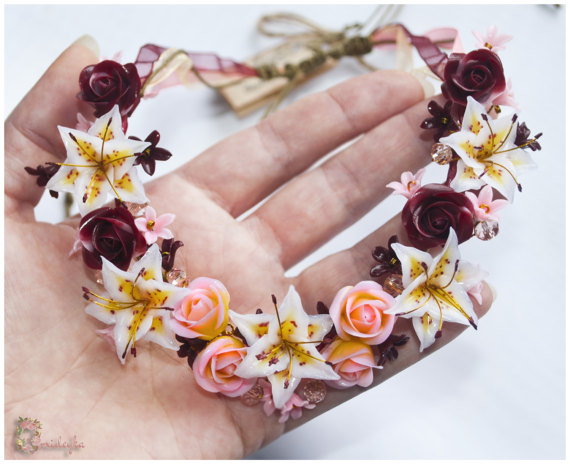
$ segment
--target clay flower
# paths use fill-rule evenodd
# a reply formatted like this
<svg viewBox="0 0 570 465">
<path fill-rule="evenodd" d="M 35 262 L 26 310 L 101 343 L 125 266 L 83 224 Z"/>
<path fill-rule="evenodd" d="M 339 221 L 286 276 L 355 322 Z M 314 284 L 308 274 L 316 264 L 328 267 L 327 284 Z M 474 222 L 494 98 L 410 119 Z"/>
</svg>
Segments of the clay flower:
<svg viewBox="0 0 570 465">
<path fill-rule="evenodd" d="M 376 345 L 385 341 L 391 333 L 395 322 L 395 317 L 385 312 L 394 305 L 394 298 L 389 294 L 377 283 L 373 281 L 363 281 L 354 286 L 347 286 L 338 291 L 329 309 L 329 313 L 339 337 L 345 340 L 357 340 L 370 345 Z"/>
<path fill-rule="evenodd" d="M 485 271 L 480 269 L 479 264 L 477 266 L 465 261 L 460 261 L 459 264 L 456 277 L 456 281 L 461 283 L 466 290 L 469 296 L 480 304 L 482 304 L 482 299 L 483 281 L 489 274 Z"/>
<path fill-rule="evenodd" d="M 442 325 L 444 321 L 469 324 L 476 328 L 477 318 L 471 301 L 463 285 L 457 281 L 457 273 L 460 257 L 456 233 L 450 228 L 449 237 L 441 253 L 434 257 L 427 253 L 414 248 L 396 244 L 391 245 L 402 264 L 404 292 L 396 299 L 396 304 L 386 312 L 402 317 L 413 319 L 412 323 L 420 342 L 420 351 L 430 346 L 441 333 Z"/>
<path fill-rule="evenodd" d="M 228 322 L 228 314 L 230 297 L 228 291 L 220 281 L 203 276 L 192 281 L 186 289 L 185 295 L 176 305 L 170 325 L 173 331 L 178 335 L 185 338 L 199 338 L 205 340 L 211 340 L 224 330 Z"/>
<path fill-rule="evenodd" d="M 512 202 L 516 186 L 521 189 L 516 177 L 518 172 L 535 166 L 530 157 L 521 147 L 514 145 L 517 132 L 514 127 L 516 116 L 506 115 L 493 120 L 489 118 L 483 106 L 472 98 L 468 97 L 461 130 L 441 139 L 441 143 L 448 145 L 457 153 L 460 159 L 457 163 L 457 173 L 450 186 L 457 191 L 477 189 L 488 183 Z"/>
<path fill-rule="evenodd" d="M 507 82 L 505 90 L 500 93 L 493 96 L 491 100 L 492 105 L 496 106 L 501 105 L 509 106 L 519 111 L 519 107 L 514 97 L 514 94 L 512 90 L 512 82 L 510 78 Z"/>
<path fill-rule="evenodd" d="M 178 346 L 174 339 L 174 335 L 168 323 L 172 309 L 183 296 L 186 290 L 163 282 L 161 268 L 161 255 L 157 245 L 152 245 L 146 254 L 127 271 L 122 271 L 104 258 L 102 270 L 103 284 L 110 297 L 100 296 L 84 288 L 84 297 L 91 302 L 86 308 L 87 313 L 106 324 L 113 325 L 113 337 L 118 357 L 123 365 L 129 350 L 136 356 L 135 343 L 144 338 L 170 349 L 177 350 Z"/>
<path fill-rule="evenodd" d="M 468 96 L 482 103 L 486 103 L 492 96 L 501 92 L 505 89 L 505 80 L 503 67 L 498 55 L 488 49 L 484 48 L 472 51 L 468 54 L 458 53 L 452 53 L 446 62 L 443 74 L 444 81 L 441 87 L 443 96 L 461 106 L 466 106 Z"/>
<path fill-rule="evenodd" d="M 291 397 L 287 402 L 280 410 L 280 416 L 278 420 L 279 423 L 285 423 L 290 417 L 293 419 L 299 419 L 302 415 L 303 409 L 312 409 L 316 407 L 316 404 L 312 404 L 308 401 L 303 399 L 297 394 L 293 393 Z"/>
<path fill-rule="evenodd" d="M 241 315 L 230 311 L 230 318 L 245 338 L 249 346 L 246 357 L 236 370 L 236 375 L 245 378 L 267 377 L 272 386 L 272 396 L 275 407 L 281 409 L 287 404 L 302 378 L 322 379 L 324 380 L 339 379 L 339 377 L 323 359 L 316 347 L 332 327 L 332 321 L 328 315 L 308 316 L 303 309 L 300 297 L 292 285 L 278 310 L 275 297 L 276 315 Z"/>
<path fill-rule="evenodd" d="M 466 192 L 465 194 L 472 203 L 475 217 L 480 221 L 488 220 L 489 219 L 497 221 L 499 220 L 497 212 L 510 203 L 506 200 L 502 199 L 493 200 L 493 191 L 491 187 L 487 185 L 477 195 L 471 192 Z"/>
<path fill-rule="evenodd" d="M 401 182 L 394 181 L 390 183 L 385 186 L 394 189 L 394 194 L 400 194 L 409 199 L 421 186 L 421 180 L 425 172 L 424 167 L 413 174 L 408 171 L 402 173 L 401 178 Z"/>
<path fill-rule="evenodd" d="M 418 249 L 426 250 L 432 247 L 444 244 L 448 237 L 450 228 L 454 229 L 461 243 L 472 237 L 473 231 L 473 208 L 471 203 L 465 195 L 445 185 L 439 184 L 427 184 L 417 191 L 408 201 L 402 210 L 401 219 L 411 244 Z"/>
<path fill-rule="evenodd" d="M 28 430 L 32 431 L 36 431 L 37 427 L 36 423 L 33 421 L 27 418 L 23 418 L 25 419 L 20 423 L 20 427 L 23 431 Z"/>
<path fill-rule="evenodd" d="M 162 255 L 162 266 L 165 272 L 171 271 L 174 266 L 175 258 L 178 249 L 184 245 L 182 241 L 178 240 L 174 241 L 174 239 L 165 239 L 162 243 L 162 247 L 161 251 Z"/>
<path fill-rule="evenodd" d="M 147 249 L 144 238 L 136 227 L 134 218 L 127 208 L 119 205 L 115 208 L 105 207 L 94 210 L 83 217 L 79 225 L 78 236 L 79 248 L 82 252 L 84 263 L 92 269 L 102 269 L 102 258 L 106 259 L 122 270 L 127 270 L 133 257 L 144 253 Z"/>
<path fill-rule="evenodd" d="M 160 139 L 160 135 L 158 131 L 154 130 L 149 134 L 145 140 L 145 142 L 149 142 L 151 145 L 145 149 L 142 153 L 138 154 L 134 164 L 136 165 L 140 164 L 146 173 L 151 176 L 154 174 L 156 167 L 156 161 L 166 161 L 173 155 L 167 150 L 156 146 Z M 141 140 L 136 137 L 132 136 L 129 138 L 136 140 Z"/>
<path fill-rule="evenodd" d="M 198 385 L 207 391 L 217 393 L 221 393 L 229 397 L 236 397 L 242 395 L 253 387 L 256 383 L 256 379 L 245 379 L 241 378 L 234 373 L 236 369 L 245 357 L 247 348 L 240 340 L 230 336 L 223 336 L 213 340 L 198 354 L 192 366 L 194 378 Z"/>
<path fill-rule="evenodd" d="M 144 217 L 139 217 L 134 220 L 139 231 L 143 234 L 148 245 L 155 243 L 159 237 L 165 239 L 173 239 L 173 233 L 165 227 L 172 224 L 175 219 L 175 215 L 170 213 L 166 213 L 157 217 L 156 212 L 153 207 L 147 206 L 144 211 Z"/>
<path fill-rule="evenodd" d="M 327 384 L 336 388 L 343 389 L 358 385 L 362 387 L 367 387 L 371 385 L 373 381 L 373 377 L 372 368 L 382 368 L 375 365 L 374 355 L 370 346 L 364 343 L 356 341 L 345 341 L 337 337 L 332 343 L 323 349 L 322 354 L 328 362 L 332 364 L 334 371 L 341 376 L 339 380 L 326 381 Z"/>
<path fill-rule="evenodd" d="M 301 418 L 303 408 L 312 409 L 317 405 L 309 403 L 307 400 L 303 400 L 298 394 L 294 393 L 287 402 L 280 410 L 280 416 L 278 422 L 282 423 L 286 422 L 289 418 L 296 419 Z M 266 415 L 269 416 L 273 414 L 276 409 L 272 397 L 272 389 L 271 384 L 263 379 L 259 379 L 258 382 L 263 390 L 263 395 L 261 399 L 263 403 L 263 409 Z"/>
<path fill-rule="evenodd" d="M 496 26 L 493 25 L 488 27 L 486 35 L 474 30 L 472 32 L 477 40 L 477 47 L 482 48 L 487 48 L 492 51 L 497 52 L 505 49 L 504 43 L 505 44 L 510 41 L 513 37 L 509 35 L 499 35 L 498 31 Z"/>
<path fill-rule="evenodd" d="M 106 113 L 116 105 L 119 107 L 121 116 L 127 117 L 131 115 L 140 101 L 141 82 L 135 65 L 131 63 L 124 65 L 112 60 L 104 60 L 97 64 L 88 66 L 82 70 L 79 79 L 80 89 L 79 98 L 91 104 L 95 109 L 95 116 L 98 117 Z"/>
<path fill-rule="evenodd" d="M 447 101 L 442 108 L 437 102 L 432 100 L 428 104 L 428 111 L 432 116 L 422 121 L 420 127 L 424 129 L 436 129 L 433 135 L 434 140 L 437 141 L 446 133 L 456 131 L 458 127 L 451 113 L 452 109 L 452 101 Z"/>
<path fill-rule="evenodd" d="M 64 163 L 58 163 L 61 167 L 48 182 L 46 188 L 54 191 L 74 193 L 81 216 L 101 206 L 108 200 L 109 193 L 121 201 L 140 203 L 148 202 L 142 184 L 138 178 L 133 164 L 135 160 L 134 155 L 147 147 L 148 143 L 127 139 L 122 130 L 120 113 L 116 105 L 111 111 L 95 121 L 87 133 L 64 127 L 58 127 L 67 151 L 67 157 Z"/>
</svg>

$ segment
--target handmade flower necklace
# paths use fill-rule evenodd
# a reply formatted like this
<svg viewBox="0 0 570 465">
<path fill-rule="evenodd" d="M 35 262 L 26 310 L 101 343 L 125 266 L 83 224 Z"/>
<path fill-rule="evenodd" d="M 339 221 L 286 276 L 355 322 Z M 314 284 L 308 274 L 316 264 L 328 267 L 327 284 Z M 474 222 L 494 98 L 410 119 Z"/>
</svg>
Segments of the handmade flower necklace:
<svg viewBox="0 0 570 465">
<path fill-rule="evenodd" d="M 249 407 L 261 403 L 267 416 L 277 411 L 280 423 L 298 416 L 325 399 L 327 388 L 370 387 L 374 370 L 395 359 L 408 337 L 392 334 L 396 318 L 411 318 L 422 351 L 440 338 L 445 321 L 478 327 L 472 299 L 481 303 L 481 287 L 485 272 L 461 259 L 458 245 L 472 237 L 487 241 L 498 234 L 498 211 L 514 199 L 520 173 L 534 165 L 527 150 L 540 150 L 539 134 L 529 139 L 530 131 L 507 107 L 517 107 L 497 53 L 510 38 L 490 27 L 486 36 L 478 34 L 479 48 L 466 54 L 455 47 L 449 57 L 427 36 L 414 36 L 401 25 L 391 25 L 364 37 L 347 37 L 327 50 L 316 50 L 314 60 L 300 66 L 264 66 L 255 68 L 211 55 L 191 53 L 149 45 L 142 47 L 135 62 L 124 65 L 109 59 L 83 69 L 79 78 L 79 98 L 95 107 L 94 122 L 79 116 L 77 129 L 58 127 L 67 151 L 66 161 L 25 169 L 55 197 L 59 192 L 72 193 L 82 218 L 73 252 L 81 252 L 86 267 L 95 270 L 97 285 L 82 288 L 88 314 L 109 326 L 98 332 L 109 340 L 123 365 L 131 354 L 135 358 L 141 339 L 150 340 L 187 358 L 197 384 L 206 391 L 240 399 Z M 445 183 L 420 185 L 424 170 L 403 173 L 400 181 L 387 185 L 406 198 L 401 217 L 410 247 L 402 245 L 394 235 L 386 246 L 376 247 L 371 255 L 377 263 L 370 271 L 371 279 L 339 289 L 329 308 L 319 301 L 316 315 L 307 314 L 293 285 L 281 303 L 273 296 L 275 314 L 258 311 L 242 315 L 230 310 L 230 294 L 223 283 L 210 277 L 187 277 L 185 271 L 174 266 L 177 250 L 184 245 L 168 228 L 175 220 L 174 214 L 158 213 L 149 205 L 136 166 L 153 176 L 156 162 L 170 159 L 170 152 L 158 146 L 160 135 L 155 130 L 144 140 L 126 136 L 128 120 L 143 97 L 155 96 L 162 88 L 196 79 L 217 87 L 250 78 L 266 80 L 284 76 L 292 80 L 300 73 L 309 73 L 324 60 L 368 53 L 376 45 L 403 42 L 414 46 L 434 76 L 442 81 L 443 106 L 431 100 L 422 128 L 433 132 L 432 160 L 449 168 Z M 103 206 L 112 198 L 114 206 Z"/>
</svg>

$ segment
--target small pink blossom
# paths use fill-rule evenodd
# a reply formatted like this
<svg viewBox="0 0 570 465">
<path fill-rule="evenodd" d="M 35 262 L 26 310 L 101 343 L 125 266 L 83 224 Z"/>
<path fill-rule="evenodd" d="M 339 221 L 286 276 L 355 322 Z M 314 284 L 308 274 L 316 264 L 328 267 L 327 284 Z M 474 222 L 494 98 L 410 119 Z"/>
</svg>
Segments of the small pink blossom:
<svg viewBox="0 0 570 465">
<path fill-rule="evenodd" d="M 116 346 L 114 336 L 114 329 L 115 325 L 111 325 L 107 327 L 102 329 L 95 330 L 96 333 L 102 336 L 104 340 L 105 340 L 110 344 L 111 348 L 116 349 Z"/>
<path fill-rule="evenodd" d="M 94 121 L 91 121 L 85 118 L 81 113 L 77 113 L 77 122 L 75 130 L 76 129 L 80 131 L 87 132 L 88 132 L 92 125 L 93 125 Z"/>
<path fill-rule="evenodd" d="M 291 397 L 280 410 L 280 417 L 278 421 L 280 423 L 286 422 L 289 418 L 296 419 L 300 418 L 302 415 L 302 409 L 313 409 L 316 405 L 312 404 L 305 400 L 302 400 L 300 396 L 294 393 Z M 266 415 L 269 416 L 273 414 L 276 409 L 273 402 L 272 395 L 272 388 L 269 382 L 261 378 L 257 380 L 259 384 L 263 389 L 263 395 L 260 401 L 264 403 L 263 408 Z"/>
<path fill-rule="evenodd" d="M 109 58 L 103 56 L 100 58 L 100 62 L 108 60 L 115 61 L 115 62 L 123 64 L 122 61 L 122 57 L 123 53 L 122 51 L 118 51 Z"/>
<path fill-rule="evenodd" d="M 273 402 L 272 393 L 272 385 L 267 381 L 259 377 L 258 381 L 259 385 L 263 388 L 263 395 L 261 399 L 264 405 L 263 406 L 264 413 L 268 416 L 272 415 L 276 409 Z"/>
<path fill-rule="evenodd" d="M 511 107 L 517 110 L 520 110 L 520 108 L 515 100 L 513 91 L 512 90 L 512 81 L 513 80 L 509 79 L 504 90 L 500 93 L 492 96 L 491 101 L 492 105 L 503 105 Z"/>
<path fill-rule="evenodd" d="M 477 46 L 480 48 L 487 48 L 493 52 L 497 52 L 505 49 L 504 43 L 505 44 L 510 41 L 513 37 L 509 35 L 498 35 L 497 27 L 493 25 L 488 27 L 487 32 L 485 35 L 477 31 L 471 31 L 477 40 Z"/>
<path fill-rule="evenodd" d="M 26 443 L 22 448 L 21 450 L 25 452 L 29 452 L 33 451 L 33 447 L 31 443 Z"/>
<path fill-rule="evenodd" d="M 421 180 L 425 172 L 425 168 L 421 168 L 415 175 L 408 171 L 402 173 L 401 178 L 401 182 L 395 181 L 390 183 L 385 186 L 394 189 L 394 194 L 400 194 L 409 199 L 421 186 Z"/>
<path fill-rule="evenodd" d="M 173 239 L 173 233 L 165 227 L 169 225 L 175 220 L 175 214 L 167 213 L 157 217 L 156 212 L 152 207 L 148 206 L 145 209 L 145 213 L 144 217 L 136 218 L 135 223 L 140 232 L 143 234 L 148 245 L 155 243 L 159 237 L 165 239 Z"/>
<path fill-rule="evenodd" d="M 36 431 L 36 425 L 33 421 L 26 419 L 24 419 L 20 424 L 20 426 L 23 431 L 28 430 L 32 431 Z"/>
<path fill-rule="evenodd" d="M 483 300 L 482 298 L 483 282 L 481 281 L 472 287 L 468 289 L 467 290 L 468 295 L 473 299 L 480 305 L 481 305 Z"/>
<path fill-rule="evenodd" d="M 506 200 L 502 199 L 493 200 L 493 189 L 488 184 L 480 191 L 478 196 L 471 192 L 466 192 L 465 194 L 473 205 L 475 218 L 480 221 L 489 220 L 493 220 L 497 221 L 499 220 L 497 212 L 510 203 Z"/>
<path fill-rule="evenodd" d="M 285 423 L 290 417 L 293 419 L 297 419 L 301 417 L 303 408 L 308 409 L 312 409 L 316 407 L 316 405 L 312 404 L 307 401 L 302 399 L 299 395 L 294 393 L 291 397 L 280 410 L 281 415 L 278 421 L 280 423 Z"/>
</svg>

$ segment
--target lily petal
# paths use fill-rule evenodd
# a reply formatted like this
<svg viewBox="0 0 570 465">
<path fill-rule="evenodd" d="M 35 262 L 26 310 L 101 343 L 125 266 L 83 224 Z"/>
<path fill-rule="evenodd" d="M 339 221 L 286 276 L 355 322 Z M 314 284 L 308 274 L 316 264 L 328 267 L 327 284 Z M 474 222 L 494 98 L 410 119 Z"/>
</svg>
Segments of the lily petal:
<svg viewBox="0 0 570 465">
<path fill-rule="evenodd" d="M 113 335 L 115 342 L 117 355 L 123 365 L 129 350 L 135 341 L 143 338 L 149 330 L 152 324 L 153 318 L 153 314 L 150 312 L 139 313 L 134 323 L 133 318 L 132 311 L 122 311 L 117 316 L 117 320 L 114 329 Z"/>
<path fill-rule="evenodd" d="M 414 317 L 412 320 L 413 327 L 420 342 L 420 353 L 426 348 L 432 345 L 435 341 L 435 336 L 437 332 L 439 325 L 439 320 L 431 316 L 427 313 L 422 314 L 424 315 L 418 317 Z"/>
<path fill-rule="evenodd" d="M 140 276 L 145 280 L 152 280 L 161 282 L 163 281 L 162 274 L 162 256 L 159 248 L 157 244 L 153 244 L 147 251 L 143 257 L 138 261 L 134 263 L 130 272 L 136 276 L 143 270 L 145 271 Z"/>
<path fill-rule="evenodd" d="M 397 243 L 391 245 L 401 263 L 402 269 L 402 279 L 404 287 L 408 286 L 420 276 L 425 275 L 432 260 L 432 256 L 428 253 L 412 247 L 408 247 Z"/>
<path fill-rule="evenodd" d="M 445 288 L 455 277 L 459 262 L 460 255 L 457 236 L 454 230 L 450 228 L 448 238 L 441 253 L 433 259 L 433 261 L 428 271 L 430 285 L 434 285 L 438 287 Z"/>
<path fill-rule="evenodd" d="M 274 315 L 264 314 L 249 314 L 243 315 L 229 309 L 229 315 L 230 319 L 237 327 L 240 332 L 246 340 L 247 344 L 250 346 L 267 333 L 269 324 L 274 319 Z"/>
<path fill-rule="evenodd" d="M 284 407 L 287 402 L 291 398 L 301 379 L 292 376 L 288 378 L 288 374 L 286 370 L 267 376 L 272 386 L 272 395 L 275 408 L 280 409 Z"/>
<path fill-rule="evenodd" d="M 479 188 L 484 185 L 484 183 L 474 169 L 463 162 L 463 160 L 457 160 L 457 170 L 456 175 L 450 184 L 450 187 L 459 192 L 462 192 L 468 190 L 475 190 Z"/>
<path fill-rule="evenodd" d="M 168 349 L 174 350 L 178 350 L 179 346 L 176 342 L 174 333 L 168 324 L 170 319 L 170 312 L 166 310 L 161 310 L 156 312 L 154 317 L 153 317 L 151 326 L 145 338 Z"/>
<path fill-rule="evenodd" d="M 119 106 L 114 104 L 114 107 L 107 113 L 96 119 L 88 131 L 89 134 L 95 137 L 109 141 L 113 139 L 126 139 L 126 138 L 122 130 L 122 119 L 120 113 Z"/>
</svg>

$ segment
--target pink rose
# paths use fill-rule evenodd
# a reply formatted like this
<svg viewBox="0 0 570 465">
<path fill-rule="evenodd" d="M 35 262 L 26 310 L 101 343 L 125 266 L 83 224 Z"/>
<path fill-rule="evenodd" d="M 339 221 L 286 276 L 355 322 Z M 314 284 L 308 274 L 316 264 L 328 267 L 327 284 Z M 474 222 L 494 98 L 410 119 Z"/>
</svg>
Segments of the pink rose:
<svg viewBox="0 0 570 465">
<path fill-rule="evenodd" d="M 224 285 L 218 280 L 202 277 L 194 280 L 189 284 L 187 295 L 178 302 L 173 312 L 173 317 L 170 321 L 172 330 L 181 337 L 190 338 L 199 338 L 205 340 L 211 340 L 221 333 L 225 328 L 228 322 L 228 313 L 230 296 Z"/>
<path fill-rule="evenodd" d="M 372 368 L 378 368 L 375 363 L 374 356 L 371 347 L 367 344 L 356 341 L 345 341 L 337 337 L 333 342 L 322 350 L 321 353 L 328 363 L 332 363 L 332 369 L 341 377 L 339 380 L 327 381 L 325 382 L 331 386 L 339 389 L 343 389 L 358 385 L 364 387 L 370 386 L 373 380 Z"/>
<path fill-rule="evenodd" d="M 383 313 L 394 305 L 395 301 L 393 297 L 383 290 L 378 283 L 371 281 L 363 281 L 354 286 L 348 286 L 341 289 L 336 295 L 330 308 L 329 312 L 337 332 L 340 338 L 346 340 L 356 339 L 370 345 L 380 344 L 386 340 L 392 331 L 396 317 Z"/>
<path fill-rule="evenodd" d="M 222 336 L 209 343 L 197 356 L 193 364 L 193 369 L 194 377 L 199 386 L 207 391 L 216 393 L 218 392 L 230 397 L 236 397 L 242 395 L 253 387 L 257 380 L 240 378 L 234 374 L 235 370 L 246 356 L 247 347 L 238 339 L 228 336 Z"/>
</svg>

